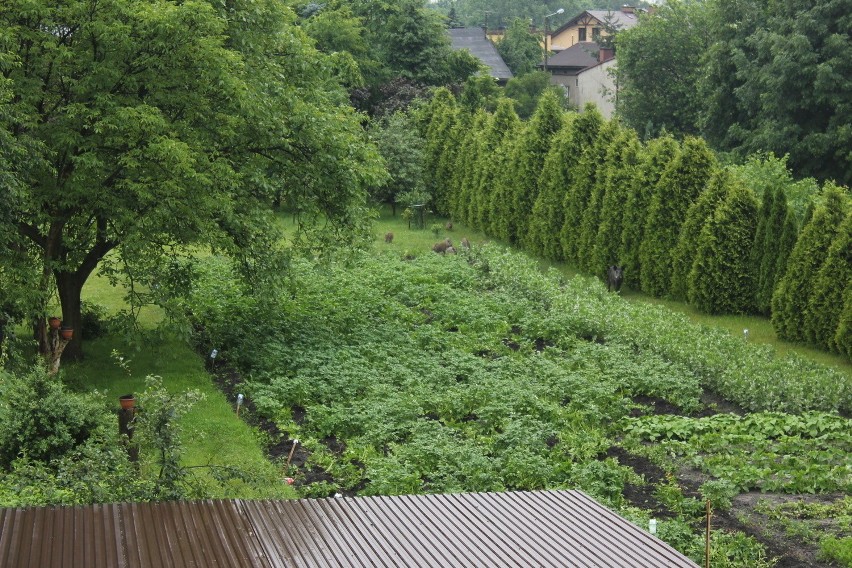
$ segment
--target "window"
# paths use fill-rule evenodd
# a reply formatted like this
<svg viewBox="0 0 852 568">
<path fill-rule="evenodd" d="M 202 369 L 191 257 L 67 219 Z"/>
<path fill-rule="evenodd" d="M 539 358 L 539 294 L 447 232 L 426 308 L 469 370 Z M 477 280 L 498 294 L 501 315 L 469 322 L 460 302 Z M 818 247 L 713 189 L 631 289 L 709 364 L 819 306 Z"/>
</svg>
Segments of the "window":
<svg viewBox="0 0 852 568">
<path fill-rule="evenodd" d="M 592 31 L 592 40 L 595 42 L 599 42 L 601 34 L 601 28 L 594 27 Z"/>
<path fill-rule="evenodd" d="M 586 28 L 580 28 L 578 29 L 579 37 L 579 41 L 583 42 L 586 41 Z"/>
</svg>

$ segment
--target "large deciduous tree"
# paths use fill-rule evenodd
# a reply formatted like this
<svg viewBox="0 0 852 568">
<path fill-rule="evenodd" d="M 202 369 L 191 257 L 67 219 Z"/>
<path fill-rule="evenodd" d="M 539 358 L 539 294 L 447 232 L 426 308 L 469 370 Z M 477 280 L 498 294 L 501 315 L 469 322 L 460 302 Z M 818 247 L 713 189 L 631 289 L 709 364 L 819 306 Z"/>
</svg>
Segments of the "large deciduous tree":
<svg viewBox="0 0 852 568">
<path fill-rule="evenodd" d="M 87 1 L 9 0 L 0 5 L 0 50 L 16 54 L 2 63 L 2 77 L 11 81 L 10 116 L 3 133 L 31 151 L 13 166 L 20 193 L 6 218 L 4 235 L 14 235 L 38 261 L 43 291 L 54 281 L 65 322 L 80 329 L 80 294 L 89 276 L 111 252 L 131 265 L 135 260 L 157 258 L 180 245 L 198 243 L 240 256 L 248 268 L 275 248 L 276 237 L 266 220 L 274 196 L 292 208 L 302 222 L 321 219 L 339 228 L 324 235 L 352 235 L 364 222 L 365 186 L 378 182 L 384 170 L 335 76 L 333 63 L 316 51 L 295 25 L 293 13 L 276 0 L 217 2 L 198 0 L 113 0 Z M 82 355 L 79 333 L 65 355 Z M 3 255 L 15 245 L 5 238 Z"/>
<path fill-rule="evenodd" d="M 531 33 L 528 20 L 516 18 L 506 30 L 502 38 L 496 45 L 497 50 L 503 59 L 514 74 L 520 76 L 535 70 L 537 64 L 541 62 L 543 54 L 539 38 Z"/>
<path fill-rule="evenodd" d="M 699 62 L 708 44 L 708 37 L 705 31 L 707 10 L 704 3 L 691 0 L 671 0 L 651 14 L 640 16 L 640 24 L 618 34 L 616 41 L 618 52 L 618 78 L 619 92 L 617 110 L 629 125 L 641 132 L 652 135 L 664 128 L 668 131 L 685 134 L 697 134 L 702 101 L 697 92 L 697 85 L 702 72 Z"/>
<path fill-rule="evenodd" d="M 834 180 L 843 184 L 852 183 L 852 130 L 848 127 L 852 119 L 852 44 L 849 39 L 849 31 L 852 26 L 852 11 L 848 0 L 837 0 L 768 2 L 717 0 L 709 36 L 714 42 L 705 59 L 706 72 L 702 81 L 707 106 L 703 127 L 711 143 L 724 150 L 732 150 L 742 156 L 758 151 L 773 151 L 778 155 L 789 154 L 791 167 L 799 174 Z"/>
</svg>

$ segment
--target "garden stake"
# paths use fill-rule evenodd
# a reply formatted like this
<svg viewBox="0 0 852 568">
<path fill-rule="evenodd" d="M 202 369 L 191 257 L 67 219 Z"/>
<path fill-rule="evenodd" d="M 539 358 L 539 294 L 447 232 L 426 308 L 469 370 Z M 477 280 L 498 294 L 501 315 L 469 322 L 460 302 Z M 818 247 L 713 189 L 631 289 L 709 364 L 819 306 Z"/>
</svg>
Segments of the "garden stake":
<svg viewBox="0 0 852 568">
<path fill-rule="evenodd" d="M 711 501 L 708 499 L 706 502 L 706 524 L 705 547 L 705 568 L 710 568 L 710 542 L 711 520 Z"/>
<path fill-rule="evenodd" d="M 292 446 L 287 458 L 286 467 L 289 468 L 293 456 L 297 445 L 299 444 L 299 440 L 294 438 Z"/>
<path fill-rule="evenodd" d="M 243 394 L 239 394 L 237 395 L 236 404 L 236 416 L 239 417 L 240 408 L 242 404 L 244 399 L 244 395 Z"/>
</svg>

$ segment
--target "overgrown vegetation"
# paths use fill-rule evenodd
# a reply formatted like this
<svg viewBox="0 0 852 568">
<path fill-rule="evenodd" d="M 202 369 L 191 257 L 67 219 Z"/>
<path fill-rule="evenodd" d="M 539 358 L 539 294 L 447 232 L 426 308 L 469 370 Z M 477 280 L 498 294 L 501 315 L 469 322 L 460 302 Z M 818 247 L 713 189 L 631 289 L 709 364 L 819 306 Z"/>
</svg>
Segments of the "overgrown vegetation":
<svg viewBox="0 0 852 568">
<path fill-rule="evenodd" d="M 771 490 L 822 492 L 849 488 L 850 475 L 842 460 L 848 449 L 849 421 L 834 413 L 852 409 L 852 378 L 794 356 L 784 357 L 718 330 L 700 327 L 663 308 L 626 303 L 591 279 L 542 274 L 533 261 L 486 245 L 466 255 L 366 255 L 348 265 L 300 262 L 289 292 L 275 298 L 261 297 L 233 284 L 227 264 L 208 265 L 203 285 L 196 287 L 186 308 L 203 326 L 201 341 L 222 346 L 226 357 L 251 377 L 247 392 L 259 410 L 312 452 L 305 466 L 292 472 L 304 496 L 323 496 L 339 492 L 363 495 L 578 487 L 640 522 L 653 512 L 637 510 L 625 497 L 625 486 L 644 484 L 637 474 L 609 454 L 627 432 L 639 437 L 638 423 L 648 430 L 655 422 L 624 421 L 642 396 L 666 401 L 687 413 L 703 408 L 701 390 L 710 389 L 750 410 L 770 412 L 742 419 L 724 414 L 683 425 L 659 416 L 660 429 L 713 431 L 702 420 L 725 422 L 730 432 L 714 434 L 718 449 L 731 437 L 741 442 L 743 450 L 715 458 L 709 442 L 703 442 L 699 465 L 726 483 L 705 488 L 715 498 L 772 482 Z M 663 523 L 662 536 L 688 553 L 697 553 L 692 525 L 702 513 L 701 503 L 693 507 L 676 484 L 668 486 L 677 517 Z M 720 551 L 752 550 L 740 566 L 760 565 L 759 547 L 720 537 Z M 763 468 L 772 463 L 771 476 L 761 479 Z M 762 442 L 765 454 L 748 451 Z M 737 432 L 753 432 L 748 441 Z"/>
</svg>

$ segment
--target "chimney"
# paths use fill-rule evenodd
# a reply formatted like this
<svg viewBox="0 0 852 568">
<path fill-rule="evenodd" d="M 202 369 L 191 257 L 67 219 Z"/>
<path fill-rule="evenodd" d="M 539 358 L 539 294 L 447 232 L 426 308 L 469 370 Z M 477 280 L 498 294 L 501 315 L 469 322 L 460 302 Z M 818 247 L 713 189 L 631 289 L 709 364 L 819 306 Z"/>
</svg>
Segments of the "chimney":
<svg viewBox="0 0 852 568">
<path fill-rule="evenodd" d="M 634 14 L 635 12 L 635 6 L 623 5 L 620 11 L 626 14 Z"/>
<path fill-rule="evenodd" d="M 614 48 L 610 47 L 600 47 L 599 49 L 598 58 L 600 64 L 611 59 L 614 57 Z"/>
</svg>

